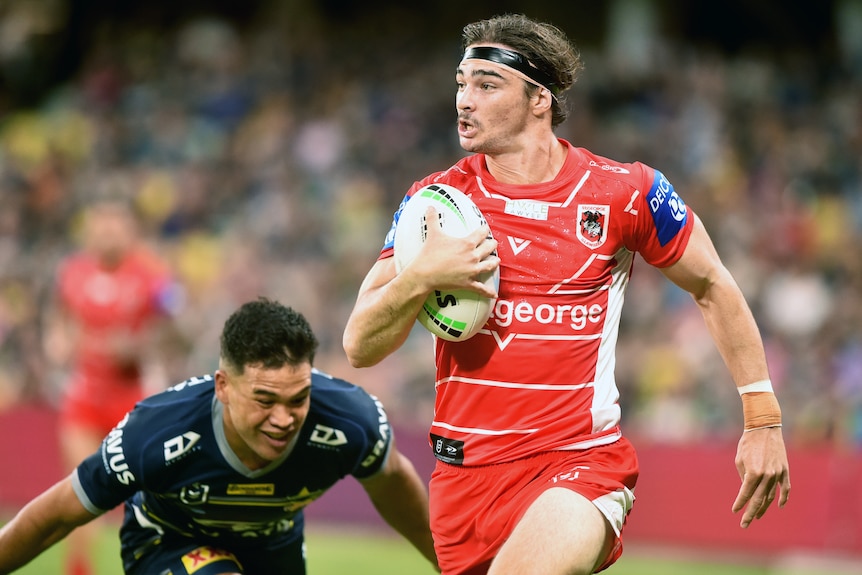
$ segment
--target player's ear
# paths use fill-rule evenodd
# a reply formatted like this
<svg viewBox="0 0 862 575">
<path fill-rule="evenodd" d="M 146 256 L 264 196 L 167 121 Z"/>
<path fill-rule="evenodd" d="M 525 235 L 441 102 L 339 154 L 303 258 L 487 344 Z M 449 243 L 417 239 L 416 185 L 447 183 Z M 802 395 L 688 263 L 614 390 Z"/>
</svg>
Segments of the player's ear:
<svg viewBox="0 0 862 575">
<path fill-rule="evenodd" d="M 534 113 L 539 114 L 544 113 L 552 108 L 553 104 L 553 94 L 546 88 L 538 87 L 530 100 Z"/>
<path fill-rule="evenodd" d="M 227 388 L 229 384 L 229 376 L 223 369 L 217 369 L 215 373 L 215 384 L 214 382 L 215 393 L 218 400 L 224 404 L 228 403 L 228 399 Z"/>
</svg>

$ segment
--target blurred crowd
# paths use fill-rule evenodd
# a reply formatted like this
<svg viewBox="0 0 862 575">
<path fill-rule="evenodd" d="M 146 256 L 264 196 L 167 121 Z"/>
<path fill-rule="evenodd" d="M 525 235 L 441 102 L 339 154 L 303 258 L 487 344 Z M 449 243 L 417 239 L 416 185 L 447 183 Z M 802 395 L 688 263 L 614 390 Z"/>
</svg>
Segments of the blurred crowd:
<svg viewBox="0 0 862 575">
<path fill-rule="evenodd" d="M 170 31 L 144 27 L 100 38 L 85 56 L 81 71 L 38 106 L 8 111 L 0 130 L 0 410 L 24 401 L 55 402 L 62 385 L 62 371 L 45 360 L 43 338 L 44 314 L 59 260 L 76 248 L 80 209 L 95 196 L 115 193 L 135 202 L 149 242 L 170 264 L 184 293 L 175 320 L 189 347 L 168 369 L 167 382 L 214 370 L 218 354 L 218 334 L 227 315 L 241 302 L 266 294 L 304 312 L 322 340 L 317 366 L 362 385 L 385 400 L 394 419 L 427 427 L 434 399 L 431 338 L 418 327 L 403 349 L 373 369 L 353 370 L 342 356 L 341 333 L 363 275 L 375 259 L 401 197 L 415 179 L 452 165 L 462 154 L 455 135 L 454 69 L 459 53 L 457 26 L 450 38 L 420 41 L 383 21 L 379 30 L 331 35 L 319 14 L 282 11 L 248 30 L 216 17 L 200 17 Z M 569 96 L 570 118 L 557 132 L 575 144 L 621 161 L 643 161 L 661 170 L 711 231 L 719 252 L 745 291 L 765 338 L 773 379 L 784 410 L 786 438 L 790 443 L 862 448 L 862 61 L 847 58 L 824 62 L 800 49 L 778 58 L 743 52 L 733 55 L 668 42 L 655 46 L 650 60 L 635 65 L 598 48 L 582 48 L 586 68 Z M 625 430 L 646 441 L 681 442 L 737 438 L 742 423 L 739 397 L 691 299 L 638 260 L 624 311 L 617 366 Z"/>
</svg>

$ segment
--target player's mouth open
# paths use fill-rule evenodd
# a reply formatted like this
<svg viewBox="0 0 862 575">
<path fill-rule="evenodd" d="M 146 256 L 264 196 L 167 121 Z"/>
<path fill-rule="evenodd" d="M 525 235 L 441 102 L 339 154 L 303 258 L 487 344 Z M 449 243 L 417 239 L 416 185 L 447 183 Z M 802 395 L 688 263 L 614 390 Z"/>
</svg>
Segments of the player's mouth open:
<svg viewBox="0 0 862 575">
<path fill-rule="evenodd" d="M 460 136 L 465 137 L 470 137 L 476 134 L 477 129 L 475 125 L 471 121 L 467 119 L 463 119 L 459 118 L 458 125 L 458 132 Z"/>
</svg>

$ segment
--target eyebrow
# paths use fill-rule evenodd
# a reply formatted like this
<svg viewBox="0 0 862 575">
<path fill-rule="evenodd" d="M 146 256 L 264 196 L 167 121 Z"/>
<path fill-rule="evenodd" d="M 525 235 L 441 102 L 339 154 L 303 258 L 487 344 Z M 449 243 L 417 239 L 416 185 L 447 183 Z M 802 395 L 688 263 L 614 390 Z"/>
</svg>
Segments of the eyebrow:
<svg viewBox="0 0 862 575">
<path fill-rule="evenodd" d="M 490 76 L 499 78 L 505 80 L 504 76 L 498 72 L 492 69 L 474 69 L 470 75 L 471 77 L 486 76 Z M 464 73 L 460 66 L 456 70 L 456 75 L 464 76 Z"/>
<path fill-rule="evenodd" d="M 266 389 L 258 388 L 253 388 L 251 393 L 255 396 L 277 397 L 277 394 L 273 392 Z"/>
</svg>

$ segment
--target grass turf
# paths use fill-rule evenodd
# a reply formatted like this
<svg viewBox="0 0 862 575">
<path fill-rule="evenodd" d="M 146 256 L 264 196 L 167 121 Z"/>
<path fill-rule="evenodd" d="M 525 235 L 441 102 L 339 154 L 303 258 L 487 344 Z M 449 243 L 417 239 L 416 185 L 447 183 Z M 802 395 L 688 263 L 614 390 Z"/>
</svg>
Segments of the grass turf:
<svg viewBox="0 0 862 575">
<path fill-rule="evenodd" d="M 341 528 L 312 527 L 307 530 L 307 560 L 309 575 L 433 575 L 437 572 L 405 541 L 394 535 Z M 610 575 L 742 575 L 845 575 L 858 572 L 821 566 L 807 567 L 753 565 L 719 557 L 703 560 L 689 553 L 675 553 L 671 550 L 658 553 L 643 549 L 628 549 L 616 564 L 604 572 Z M 95 559 L 98 575 L 117 575 L 122 574 L 116 528 L 107 527 L 102 530 Z M 28 575 L 63 574 L 62 563 L 65 542 L 61 542 L 20 570 L 15 574 Z"/>
</svg>

